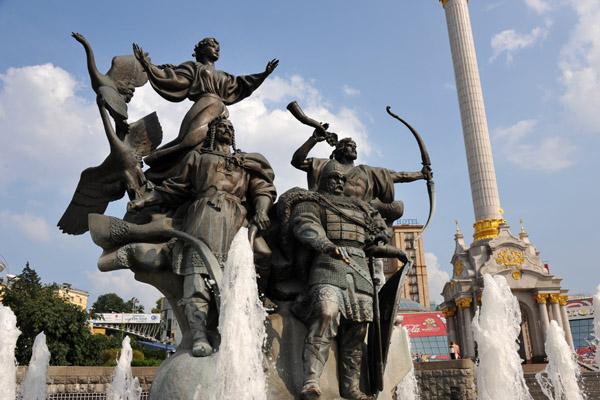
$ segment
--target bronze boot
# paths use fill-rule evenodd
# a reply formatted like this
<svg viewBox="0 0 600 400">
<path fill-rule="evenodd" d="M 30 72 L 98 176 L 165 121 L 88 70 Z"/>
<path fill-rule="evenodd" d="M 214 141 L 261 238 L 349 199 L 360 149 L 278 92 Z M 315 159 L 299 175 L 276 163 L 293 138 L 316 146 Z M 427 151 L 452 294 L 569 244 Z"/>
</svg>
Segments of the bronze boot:
<svg viewBox="0 0 600 400">
<path fill-rule="evenodd" d="M 319 398 L 322 393 L 319 384 L 320 378 L 329 354 L 331 340 L 320 337 L 307 337 L 305 340 L 303 355 L 304 382 L 301 394 L 301 399 L 306 400 Z"/>
<path fill-rule="evenodd" d="M 188 320 L 192 336 L 193 343 L 192 348 L 192 355 L 195 357 L 204 357 L 209 356 L 213 353 L 213 349 L 208 339 L 207 332 L 207 319 L 208 303 L 201 301 L 194 301 L 194 299 L 187 299 L 185 306 L 185 313 Z"/>
<path fill-rule="evenodd" d="M 358 350 L 357 349 L 349 351 L 348 350 L 340 349 L 340 362 L 341 360 L 339 376 L 340 374 L 340 393 L 345 399 L 352 400 L 375 400 L 375 395 L 365 395 L 360 389 L 360 370 L 362 359 L 362 349 Z"/>
</svg>

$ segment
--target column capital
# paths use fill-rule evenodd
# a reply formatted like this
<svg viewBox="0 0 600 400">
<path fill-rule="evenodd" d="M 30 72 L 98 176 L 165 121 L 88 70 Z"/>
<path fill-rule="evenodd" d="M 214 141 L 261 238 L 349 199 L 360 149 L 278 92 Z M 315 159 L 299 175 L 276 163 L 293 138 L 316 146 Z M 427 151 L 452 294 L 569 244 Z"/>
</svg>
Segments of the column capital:
<svg viewBox="0 0 600 400">
<path fill-rule="evenodd" d="M 559 303 L 561 297 L 559 293 L 552 293 L 548 295 L 550 303 Z"/>
<path fill-rule="evenodd" d="M 474 300 L 471 298 L 462 298 L 457 300 L 456 299 L 456 304 L 460 310 L 461 309 L 468 308 L 472 302 Z"/>
<path fill-rule="evenodd" d="M 451 0 L 439 0 L 439 3 L 440 1 L 445 9 L 446 4 Z M 469 0 L 466 0 L 467 4 Z"/>
<path fill-rule="evenodd" d="M 561 306 L 566 305 L 567 301 L 569 297 L 566 295 L 562 296 L 560 296 L 559 299 L 559 303 Z"/>
<path fill-rule="evenodd" d="M 548 298 L 548 294 L 536 294 L 532 297 L 539 303 L 546 303 L 546 299 Z"/>
<path fill-rule="evenodd" d="M 457 308 L 455 307 L 449 307 L 442 310 L 442 311 L 446 318 L 448 318 L 453 316 L 456 314 Z"/>
</svg>

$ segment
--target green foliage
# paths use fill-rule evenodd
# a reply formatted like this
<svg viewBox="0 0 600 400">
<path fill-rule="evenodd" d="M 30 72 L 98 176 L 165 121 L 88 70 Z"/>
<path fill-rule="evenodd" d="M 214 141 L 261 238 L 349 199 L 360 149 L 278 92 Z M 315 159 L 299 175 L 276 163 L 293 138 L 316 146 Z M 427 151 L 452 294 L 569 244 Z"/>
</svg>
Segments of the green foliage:
<svg viewBox="0 0 600 400">
<path fill-rule="evenodd" d="M 99 296 L 89 310 L 93 313 L 130 313 L 134 312 L 139 313 L 144 313 L 144 306 L 140 304 L 138 299 L 134 297 L 127 301 L 125 301 L 115 293 L 108 293 Z"/>
<path fill-rule="evenodd" d="M 163 359 L 151 359 L 149 360 L 132 360 L 132 361 L 131 365 L 137 367 L 148 367 L 159 366 L 163 363 Z"/>
<path fill-rule="evenodd" d="M 106 294 L 100 295 L 91 307 L 90 311 L 94 313 L 102 313 L 125 312 L 129 312 L 124 301 L 121 297 L 114 293 L 108 293 Z"/>
<path fill-rule="evenodd" d="M 162 305 L 162 298 L 158 298 L 156 302 L 154 307 L 152 308 L 151 313 L 161 313 Z"/>
<path fill-rule="evenodd" d="M 144 313 L 144 306 L 140 304 L 138 299 L 134 297 L 126 302 L 125 303 L 125 307 L 126 311 L 124 312 L 135 313 Z"/>
<path fill-rule="evenodd" d="M 99 354 L 91 335 L 87 312 L 59 297 L 55 292 L 58 288 L 57 284 L 43 286 L 37 273 L 27 264 L 10 289 L 5 291 L 2 303 L 6 306 L 10 307 L 17 317 L 17 325 L 21 332 L 17 342 L 16 357 L 19 365 L 27 365 L 31 357 L 33 343 L 36 336 L 43 331 L 46 336 L 46 340 L 51 356 L 50 365 L 90 365 L 99 358 Z"/>
</svg>

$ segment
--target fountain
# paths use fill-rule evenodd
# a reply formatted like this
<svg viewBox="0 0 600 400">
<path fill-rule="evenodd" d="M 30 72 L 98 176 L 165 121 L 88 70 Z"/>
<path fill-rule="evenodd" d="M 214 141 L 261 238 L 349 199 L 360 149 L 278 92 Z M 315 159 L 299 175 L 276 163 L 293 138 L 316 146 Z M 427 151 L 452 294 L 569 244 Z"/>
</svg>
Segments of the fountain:
<svg viewBox="0 0 600 400">
<path fill-rule="evenodd" d="M 547 332 L 547 339 L 545 344 L 545 348 L 548 358 L 548 364 L 545 370 L 537 373 L 536 377 L 544 394 L 551 400 L 582 400 L 585 398 L 580 389 L 578 383 L 580 379 L 581 373 L 574 354 L 565 339 L 565 332 L 553 319 Z"/>
<path fill-rule="evenodd" d="M 16 377 L 17 367 L 14 354 L 17 340 L 21 332 L 16 326 L 16 316 L 9 307 L 5 307 L 0 302 L 0 399 L 14 399 L 16 395 Z"/>
<path fill-rule="evenodd" d="M 518 351 L 518 337 L 520 330 L 521 316 L 518 301 L 512 294 L 509 285 L 504 277 L 498 275 L 493 277 L 488 274 L 484 274 L 484 288 L 481 308 L 476 311 L 473 321 L 474 336 L 478 346 L 478 361 L 477 382 L 479 399 L 528 400 L 532 399 L 525 381 Z"/>
<path fill-rule="evenodd" d="M 36 336 L 33 346 L 32 354 L 26 375 L 21 384 L 21 400 L 42 400 L 46 399 L 46 392 L 47 388 L 46 383 L 50 357 L 50 353 L 46 344 L 46 337 L 43 331 Z"/>
<path fill-rule="evenodd" d="M 248 232 L 247 228 L 242 228 L 234 237 L 224 271 L 222 293 L 222 304 L 219 319 L 219 331 L 221 335 L 221 345 L 217 354 L 215 378 L 208 397 L 212 400 L 227 399 L 252 400 L 267 400 L 265 391 L 266 379 L 262 362 L 263 358 L 262 347 L 266 338 L 266 334 L 264 322 L 267 315 L 257 294 L 258 290 L 255 278 L 255 270 L 253 254 L 248 237 Z"/>
<path fill-rule="evenodd" d="M 114 372 L 112 384 L 107 392 L 107 400 L 140 400 L 142 390 L 139 384 L 137 377 L 133 378 L 131 370 L 132 350 L 129 337 L 125 337 L 122 343 L 122 347 L 121 354 Z"/>
<path fill-rule="evenodd" d="M 410 370 L 404 377 L 396 389 L 395 395 L 397 399 L 408 400 L 419 400 L 419 395 L 418 384 L 416 378 L 414 365 Z M 410 340 L 407 340 L 407 349 L 406 347 L 407 354 L 411 354 L 411 345 Z M 408 331 L 405 327 L 401 327 L 403 335 L 408 338 L 409 336 Z"/>
</svg>

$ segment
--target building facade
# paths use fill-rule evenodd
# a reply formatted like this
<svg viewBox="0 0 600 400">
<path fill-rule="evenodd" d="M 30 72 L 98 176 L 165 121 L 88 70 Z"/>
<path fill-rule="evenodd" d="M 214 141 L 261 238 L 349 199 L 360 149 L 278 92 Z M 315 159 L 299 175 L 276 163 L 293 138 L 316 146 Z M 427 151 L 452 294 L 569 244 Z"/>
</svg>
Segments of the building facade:
<svg viewBox="0 0 600 400">
<path fill-rule="evenodd" d="M 430 305 L 428 281 L 422 237 L 416 242 L 414 240 L 422 229 L 423 225 L 410 224 L 411 220 L 398 220 L 403 224 L 393 226 L 393 236 L 391 244 L 405 251 L 409 257 L 413 259 L 413 265 L 407 276 L 402 293 L 402 297 L 416 302 L 429 309 Z M 386 279 L 401 267 L 400 261 L 396 259 L 383 259 L 383 271 Z"/>
<path fill-rule="evenodd" d="M 59 287 L 55 292 L 59 297 L 67 299 L 71 303 L 80 307 L 84 310 L 87 310 L 87 306 L 88 298 L 90 294 L 87 292 L 79 289 L 73 288 L 64 285 Z"/>
<path fill-rule="evenodd" d="M 600 365 L 594 367 L 595 361 L 595 356 L 597 349 L 597 342 L 595 342 L 594 329 L 595 305 L 592 297 L 572 297 L 567 301 L 566 308 L 570 327 L 572 334 L 574 348 L 576 352 L 578 361 L 583 364 L 587 365 L 591 369 L 600 368 Z"/>
</svg>

